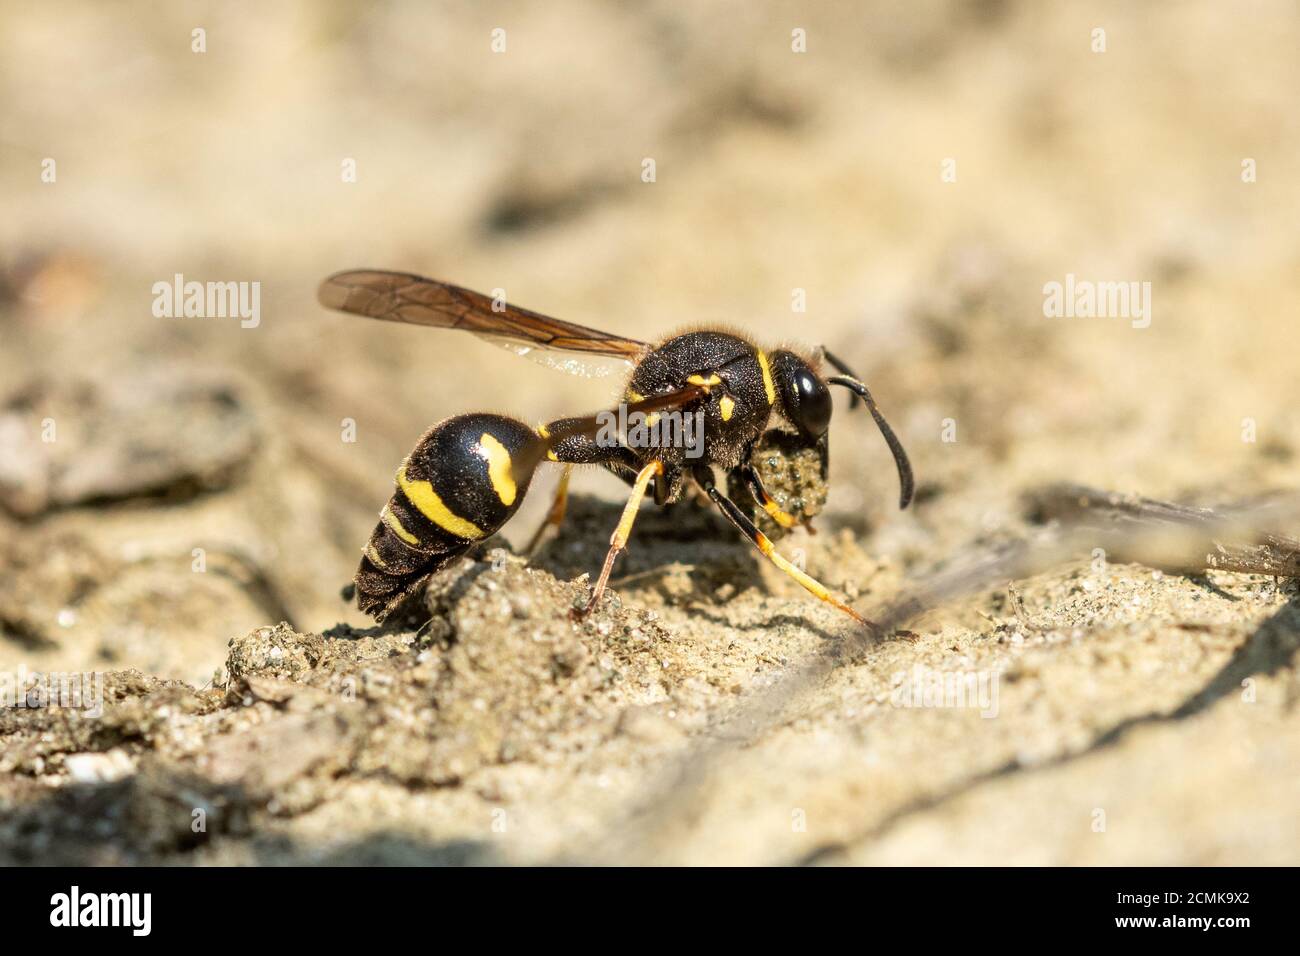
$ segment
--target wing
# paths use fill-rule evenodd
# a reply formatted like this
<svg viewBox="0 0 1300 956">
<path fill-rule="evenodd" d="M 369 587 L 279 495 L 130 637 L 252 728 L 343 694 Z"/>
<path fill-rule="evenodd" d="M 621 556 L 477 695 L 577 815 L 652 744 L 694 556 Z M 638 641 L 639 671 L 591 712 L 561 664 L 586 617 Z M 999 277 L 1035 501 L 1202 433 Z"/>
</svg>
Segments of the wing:
<svg viewBox="0 0 1300 956">
<path fill-rule="evenodd" d="M 323 306 L 362 316 L 417 325 L 466 330 L 519 354 L 528 354 L 537 349 L 611 357 L 635 364 L 649 349 L 648 344 L 553 318 L 504 303 L 468 289 L 411 274 L 376 270 L 360 270 L 337 273 L 322 282 L 317 295 Z"/>
</svg>

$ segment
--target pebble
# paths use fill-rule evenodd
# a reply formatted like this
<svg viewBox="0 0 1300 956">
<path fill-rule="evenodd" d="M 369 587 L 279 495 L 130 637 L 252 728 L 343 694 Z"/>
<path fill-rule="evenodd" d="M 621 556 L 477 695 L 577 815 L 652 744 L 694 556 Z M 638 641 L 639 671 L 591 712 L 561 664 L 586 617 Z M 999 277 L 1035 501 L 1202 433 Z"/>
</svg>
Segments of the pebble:
<svg viewBox="0 0 1300 956">
<path fill-rule="evenodd" d="M 105 783 L 122 779 L 134 773 L 136 763 L 122 750 L 118 748 L 102 753 L 91 752 L 67 755 L 64 759 L 64 766 L 73 782 L 82 784 Z"/>
</svg>

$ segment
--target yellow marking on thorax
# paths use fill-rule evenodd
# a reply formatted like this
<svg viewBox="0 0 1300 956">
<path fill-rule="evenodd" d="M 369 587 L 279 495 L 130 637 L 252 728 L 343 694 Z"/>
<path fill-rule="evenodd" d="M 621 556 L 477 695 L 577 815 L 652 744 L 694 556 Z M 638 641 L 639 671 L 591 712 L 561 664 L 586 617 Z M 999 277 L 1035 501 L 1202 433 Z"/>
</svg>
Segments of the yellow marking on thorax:
<svg viewBox="0 0 1300 956">
<path fill-rule="evenodd" d="M 729 396 L 723 395 L 720 401 L 720 408 L 721 416 L 724 421 L 729 421 L 732 417 L 734 412 L 735 404 L 734 400 Z"/>
<path fill-rule="evenodd" d="M 645 396 L 629 387 L 626 392 L 626 398 L 632 402 L 639 402 L 644 400 Z"/>
<path fill-rule="evenodd" d="M 699 374 L 695 374 L 688 376 L 687 383 L 707 388 L 717 385 L 722 384 L 722 381 L 716 373 L 712 373 L 706 378 Z"/>
<path fill-rule="evenodd" d="M 776 403 L 776 390 L 769 363 L 765 352 L 761 349 L 757 351 L 757 356 L 761 369 L 767 400 L 770 406 Z"/>
<path fill-rule="evenodd" d="M 485 533 L 472 522 L 455 514 L 446 506 L 428 481 L 414 481 L 407 479 L 404 464 L 399 470 L 396 477 L 397 484 L 414 506 L 433 523 L 454 535 L 463 539 L 475 539 L 484 537 Z"/>
<path fill-rule="evenodd" d="M 508 507 L 514 504 L 517 494 L 517 489 L 513 474 L 510 453 L 500 441 L 489 433 L 482 433 L 479 442 L 479 454 L 487 461 L 489 476 L 493 488 L 503 505 Z"/>
<path fill-rule="evenodd" d="M 645 417 L 645 423 L 646 427 L 651 428 L 655 427 L 658 423 L 660 419 L 660 412 L 652 412 Z"/>
<path fill-rule="evenodd" d="M 365 555 L 374 565 L 382 570 L 387 568 L 386 564 L 380 557 L 372 544 L 368 544 L 364 552 Z"/>
<path fill-rule="evenodd" d="M 420 545 L 419 539 L 405 528 L 395 514 L 385 505 L 380 514 L 381 520 L 389 528 L 403 541 L 412 545 Z"/>
</svg>

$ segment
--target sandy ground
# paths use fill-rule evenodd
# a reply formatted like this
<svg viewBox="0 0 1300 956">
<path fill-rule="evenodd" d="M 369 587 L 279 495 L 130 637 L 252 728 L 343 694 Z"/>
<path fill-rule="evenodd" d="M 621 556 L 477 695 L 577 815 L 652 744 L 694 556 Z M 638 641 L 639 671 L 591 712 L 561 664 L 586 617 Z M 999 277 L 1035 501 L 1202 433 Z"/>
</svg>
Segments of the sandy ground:
<svg viewBox="0 0 1300 956">
<path fill-rule="evenodd" d="M 1057 480 L 1203 504 L 1296 489 L 1299 125 L 1300 21 L 1291 5 L 1047 8 L 1033 3 L 713 6 L 566 4 L 347 8 L 294 5 L 46 6 L 0 13 L 0 190 L 0 675 L 102 673 L 104 711 L 18 706 L 0 712 L 0 859 L 8 863 L 558 862 L 753 863 L 1294 863 L 1300 853 L 1299 597 L 1295 581 L 1221 572 L 1187 576 L 1082 552 L 1015 583 L 992 581 L 866 643 L 694 502 L 642 513 L 606 605 L 581 625 L 565 617 L 600 564 L 623 486 L 600 472 L 581 473 L 566 528 L 531 564 L 515 553 L 545 512 L 554 475 L 543 476 L 505 535 L 434 582 L 423 618 L 377 628 L 340 598 L 400 460 L 431 421 L 473 409 L 544 419 L 603 407 L 619 382 L 564 376 L 458 335 L 372 324 L 319 309 L 314 285 L 329 272 L 365 264 L 437 275 L 566 318 L 646 339 L 706 320 L 738 325 L 767 342 L 825 343 L 861 370 L 909 450 L 919 479 L 916 505 L 899 514 L 892 462 L 865 414 L 836 409 L 827 510 L 780 546 L 868 613 L 969 556 L 1033 534 L 1023 495 Z M 261 320 L 155 318 L 151 287 L 174 276 L 261 283 Z M 1152 283 L 1150 320 L 1044 317 L 1044 286 L 1067 277 Z M 791 52 L 793 28 L 807 30 L 808 53 Z M 194 27 L 206 29 L 207 52 L 190 52 Z"/>
</svg>

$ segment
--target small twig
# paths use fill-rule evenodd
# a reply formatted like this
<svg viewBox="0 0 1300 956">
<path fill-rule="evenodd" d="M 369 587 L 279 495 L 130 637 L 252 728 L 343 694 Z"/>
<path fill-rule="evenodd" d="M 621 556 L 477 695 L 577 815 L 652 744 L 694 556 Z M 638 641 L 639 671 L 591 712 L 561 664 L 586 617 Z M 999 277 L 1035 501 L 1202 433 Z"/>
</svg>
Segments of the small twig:
<svg viewBox="0 0 1300 956">
<path fill-rule="evenodd" d="M 1023 598 L 1013 582 L 1008 582 L 1007 589 L 1008 601 L 1021 629 L 1028 631 L 1040 630 L 1030 621 L 1024 605 Z"/>
</svg>

